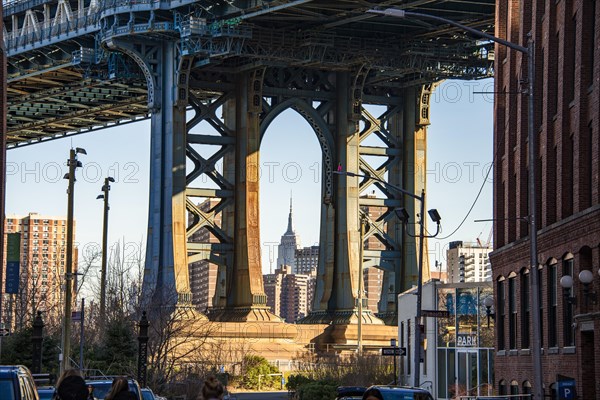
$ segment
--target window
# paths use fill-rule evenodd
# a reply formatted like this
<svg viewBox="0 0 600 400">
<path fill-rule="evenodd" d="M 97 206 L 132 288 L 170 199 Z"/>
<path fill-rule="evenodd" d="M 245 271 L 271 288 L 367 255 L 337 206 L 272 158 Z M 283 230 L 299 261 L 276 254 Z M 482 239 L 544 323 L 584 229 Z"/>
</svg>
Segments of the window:
<svg viewBox="0 0 600 400">
<path fill-rule="evenodd" d="M 548 293 L 548 308 L 547 313 L 548 325 L 548 347 L 558 347 L 557 332 L 557 268 L 556 264 L 548 266 L 548 279 L 547 283 Z"/>
<path fill-rule="evenodd" d="M 567 99 L 572 102 L 575 98 L 575 85 L 577 66 L 576 58 L 577 54 L 577 14 L 575 14 L 572 19 L 568 40 L 565 50 L 565 55 L 568 55 L 566 60 L 568 65 L 567 66 L 568 70 L 566 72 L 565 86 L 567 94 Z"/>
<path fill-rule="evenodd" d="M 505 313 L 505 303 L 504 284 L 504 280 L 499 280 L 497 283 L 497 295 L 498 299 L 497 304 L 497 341 L 499 350 L 506 350 L 505 337 L 504 327 Z"/>
<path fill-rule="evenodd" d="M 574 311 L 574 304 L 567 301 L 566 296 L 562 297 L 565 301 L 563 308 L 564 312 L 563 319 L 563 332 L 564 346 L 575 346 L 574 337 L 573 319 Z M 563 260 L 563 276 L 568 275 L 573 276 L 573 258 Z M 573 297 L 573 288 L 571 288 L 565 293 L 569 297 Z"/>
<path fill-rule="evenodd" d="M 524 269 L 521 275 L 520 288 L 521 320 L 521 349 L 528 349 L 530 346 L 530 308 L 529 293 L 530 293 L 529 286 L 530 288 L 529 279 L 529 272 Z"/>
<path fill-rule="evenodd" d="M 499 383 L 498 387 L 499 391 L 498 394 L 501 395 L 506 395 L 508 394 L 506 381 L 505 380 L 501 380 Z"/>
<path fill-rule="evenodd" d="M 518 395 L 519 393 L 519 385 L 517 381 L 513 380 L 510 385 L 510 395 Z"/>
<path fill-rule="evenodd" d="M 517 345 L 517 322 L 518 314 L 517 316 L 516 285 L 516 279 L 513 277 L 508 279 L 509 301 L 509 349 L 516 349 Z"/>
</svg>

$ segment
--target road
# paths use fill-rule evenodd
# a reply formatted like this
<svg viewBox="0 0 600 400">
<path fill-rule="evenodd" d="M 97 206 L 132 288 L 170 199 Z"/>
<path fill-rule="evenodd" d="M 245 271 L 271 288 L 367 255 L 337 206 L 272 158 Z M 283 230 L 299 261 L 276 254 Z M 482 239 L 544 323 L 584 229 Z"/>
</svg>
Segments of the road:
<svg viewBox="0 0 600 400">
<path fill-rule="evenodd" d="M 288 400 L 288 391 L 281 391 L 279 392 L 266 392 L 236 393 L 231 393 L 231 399 L 234 400 Z"/>
</svg>

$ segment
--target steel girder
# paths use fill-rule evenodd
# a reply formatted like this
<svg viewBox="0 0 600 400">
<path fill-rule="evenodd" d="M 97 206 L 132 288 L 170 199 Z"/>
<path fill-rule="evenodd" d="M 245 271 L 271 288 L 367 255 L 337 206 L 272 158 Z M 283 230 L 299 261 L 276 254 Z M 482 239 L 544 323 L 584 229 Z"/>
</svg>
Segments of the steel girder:
<svg viewBox="0 0 600 400">
<path fill-rule="evenodd" d="M 416 250 L 416 243 L 403 235 L 392 209 L 400 206 L 415 210 L 412 203 L 386 186 L 369 179 L 360 182 L 355 178 L 337 177 L 332 173 L 339 163 L 346 170 L 383 179 L 406 190 L 415 191 L 424 186 L 424 164 L 416 169 L 406 165 L 415 161 L 416 144 L 422 150 L 424 137 L 414 138 L 423 133 L 428 121 L 417 116 L 427 116 L 428 98 L 420 105 L 424 93 L 429 93 L 431 87 L 401 89 L 389 87 L 386 93 L 380 88 L 377 96 L 371 95 L 374 103 L 386 105 L 387 111 L 376 117 L 363 107 L 363 89 L 378 80 L 377 74 L 364 67 L 351 74 L 329 72 L 316 69 L 267 67 L 262 81 L 260 121 L 261 138 L 271 122 L 284 110 L 293 109 L 305 118 L 317 136 L 323 153 L 320 255 L 316 293 L 312 313 L 304 322 L 348 322 L 356 320 L 357 279 L 359 266 L 358 254 L 361 241 L 356 235 L 359 222 L 359 210 L 368 207 L 383 207 L 385 211 L 380 219 L 367 221 L 365 240 L 375 237 L 382 245 L 377 249 L 365 248 L 363 266 L 374 266 L 385 270 L 385 287 L 399 293 L 416 283 L 416 251 L 405 251 L 404 241 Z M 196 115 L 188 121 L 188 130 L 204 121 L 218 134 L 188 134 L 188 155 L 194 166 L 188 174 L 188 184 L 205 174 L 211 184 L 205 187 L 187 186 L 188 210 L 191 216 L 187 233 L 189 238 L 201 228 L 208 229 L 217 243 L 187 243 L 190 261 L 205 259 L 219 265 L 219 275 L 214 304 L 213 317 L 227 319 L 227 310 L 239 309 L 239 304 L 232 303 L 230 292 L 241 283 L 234 272 L 238 244 L 235 240 L 236 230 L 232 223 L 239 208 L 234 208 L 235 177 L 248 172 L 234 167 L 235 150 L 241 144 L 230 119 L 217 117 L 217 110 L 235 108 L 235 76 L 250 73 L 198 70 L 190 72 L 190 101 Z M 395 295 L 392 302 L 384 290 L 380 309 L 387 322 L 395 310 Z M 209 212 L 203 212 L 196 206 L 199 198 L 218 198 Z M 382 193 L 376 198 L 362 196 L 371 188 L 374 182 Z M 197 145 L 211 146 L 215 150 L 208 156 L 201 156 Z M 365 310 L 363 317 L 365 321 L 376 324 L 379 320 Z M 363 145 L 372 135 L 379 138 L 379 145 Z M 373 164 L 372 157 L 385 159 L 380 163 Z M 241 319 L 247 314 L 238 312 L 234 319 Z M 259 246 L 253 241 L 242 246 Z M 208 100 L 218 92 L 217 101 Z M 223 222 L 216 223 L 219 212 Z"/>
</svg>

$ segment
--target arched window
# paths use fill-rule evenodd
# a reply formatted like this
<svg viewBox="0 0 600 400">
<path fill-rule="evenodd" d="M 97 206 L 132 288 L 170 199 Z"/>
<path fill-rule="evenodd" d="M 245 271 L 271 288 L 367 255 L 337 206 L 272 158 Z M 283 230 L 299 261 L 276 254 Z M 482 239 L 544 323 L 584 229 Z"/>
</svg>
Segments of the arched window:
<svg viewBox="0 0 600 400">
<path fill-rule="evenodd" d="M 563 289 L 565 296 L 563 296 L 564 301 L 563 306 L 563 346 L 575 346 L 574 337 L 573 319 L 575 303 L 567 300 L 574 297 L 574 292 L 573 287 L 567 289 Z M 564 257 L 562 264 L 562 276 L 568 275 L 575 280 L 574 271 L 574 259 L 572 254 L 569 254 Z"/>
<path fill-rule="evenodd" d="M 501 395 L 507 395 L 508 390 L 506 381 L 503 379 L 499 381 L 498 390 L 498 394 Z"/>
<path fill-rule="evenodd" d="M 556 382 L 553 382 L 550 386 L 550 398 L 553 400 L 554 400 L 558 399 L 558 395 L 557 386 Z"/>
<path fill-rule="evenodd" d="M 558 287 L 557 264 L 552 264 L 548 266 L 547 281 L 547 300 L 548 308 L 547 306 L 548 334 L 548 347 L 550 348 L 558 346 L 557 328 L 558 322 L 557 309 L 558 311 Z"/>
<path fill-rule="evenodd" d="M 528 381 L 524 381 L 522 387 L 522 394 L 525 395 L 530 395 L 528 396 L 522 396 L 522 398 L 523 400 L 527 400 L 531 398 L 532 390 L 531 383 Z"/>
<path fill-rule="evenodd" d="M 518 321 L 517 304 L 517 283 L 516 274 L 511 273 L 508 280 L 508 297 L 509 319 L 509 349 L 517 349 L 517 325 Z"/>
<path fill-rule="evenodd" d="M 512 380 L 510 386 L 510 395 L 518 395 L 519 393 L 519 384 L 516 380 Z"/>
<path fill-rule="evenodd" d="M 496 306 L 497 304 L 496 316 L 497 336 L 498 350 L 506 350 L 505 333 L 505 327 L 506 309 L 505 305 L 506 299 L 504 287 L 505 282 L 504 277 L 500 277 L 497 282 L 497 299 Z"/>
</svg>

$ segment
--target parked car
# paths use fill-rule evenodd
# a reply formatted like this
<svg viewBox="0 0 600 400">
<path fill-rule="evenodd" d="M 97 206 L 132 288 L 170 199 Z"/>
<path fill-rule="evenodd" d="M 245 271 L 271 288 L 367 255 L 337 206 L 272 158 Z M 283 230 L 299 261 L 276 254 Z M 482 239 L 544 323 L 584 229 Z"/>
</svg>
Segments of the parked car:
<svg viewBox="0 0 600 400">
<path fill-rule="evenodd" d="M 34 380 L 28 368 L 20 365 L 13 365 L 11 366 L 0 366 L 0 399 L 5 400 L 39 400 L 39 399 Z"/>
<path fill-rule="evenodd" d="M 104 400 L 104 399 L 112 387 L 113 377 L 86 377 L 86 383 L 93 388 L 93 395 L 96 400 Z M 133 392 L 138 400 L 144 400 L 141 390 L 138 383 L 135 379 L 128 378 L 129 390 Z"/>
<path fill-rule="evenodd" d="M 156 400 L 157 398 L 154 394 L 150 388 L 142 388 L 141 391 L 143 399 L 144 400 Z"/>
<path fill-rule="evenodd" d="M 37 391 L 39 398 L 39 400 L 50 400 L 53 398 L 55 391 L 55 387 L 51 386 L 39 386 L 37 387 Z"/>
<path fill-rule="evenodd" d="M 372 390 L 379 393 L 383 398 L 385 400 L 433 400 L 432 396 L 427 390 L 419 388 L 408 387 L 394 386 L 370 386 L 365 392 Z"/>
<path fill-rule="evenodd" d="M 359 386 L 341 386 L 337 388 L 337 393 L 336 400 L 358 400 L 362 399 L 362 395 L 363 395 L 367 388 Z"/>
</svg>

